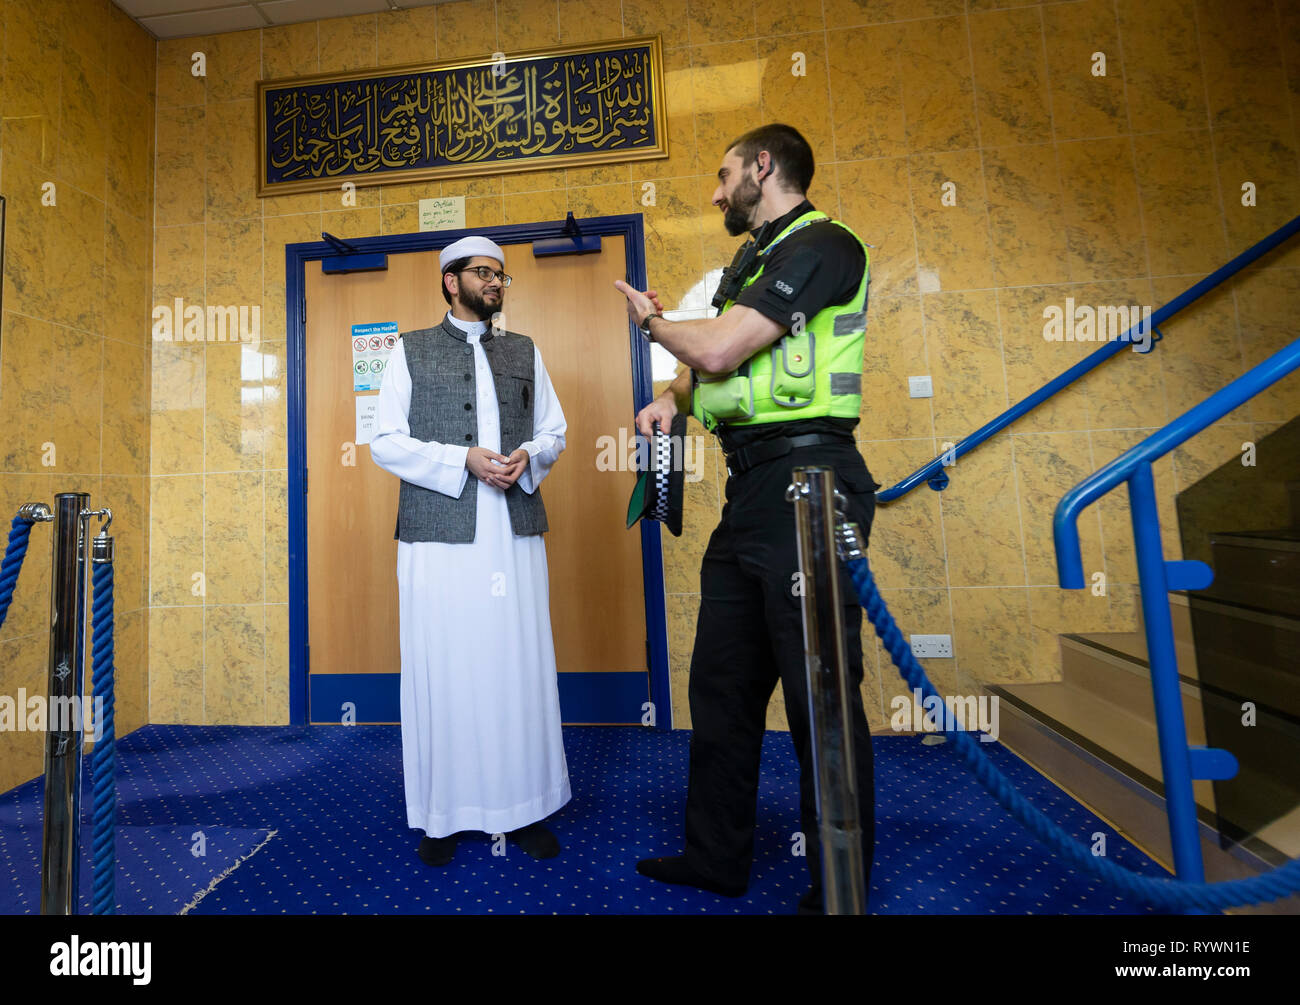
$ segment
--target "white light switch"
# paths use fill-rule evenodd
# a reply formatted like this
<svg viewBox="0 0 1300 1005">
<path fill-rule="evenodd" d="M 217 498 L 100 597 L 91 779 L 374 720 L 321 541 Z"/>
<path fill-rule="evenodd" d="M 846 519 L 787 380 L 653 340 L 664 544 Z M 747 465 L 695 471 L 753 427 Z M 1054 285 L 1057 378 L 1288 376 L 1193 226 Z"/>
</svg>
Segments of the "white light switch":
<svg viewBox="0 0 1300 1005">
<path fill-rule="evenodd" d="M 915 398 L 928 398 L 933 396 L 931 376 L 908 376 L 910 397 Z"/>
</svg>

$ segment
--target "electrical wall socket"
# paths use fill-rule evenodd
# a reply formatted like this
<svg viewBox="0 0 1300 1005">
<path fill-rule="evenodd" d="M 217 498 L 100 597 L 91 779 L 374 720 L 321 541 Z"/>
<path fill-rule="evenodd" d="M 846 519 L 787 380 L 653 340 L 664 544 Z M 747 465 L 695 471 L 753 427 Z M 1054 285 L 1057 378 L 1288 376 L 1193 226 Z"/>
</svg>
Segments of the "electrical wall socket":
<svg viewBox="0 0 1300 1005">
<path fill-rule="evenodd" d="M 914 634 L 909 636 L 912 654 L 919 658 L 953 658 L 953 653 L 951 635 L 924 635 Z"/>
</svg>

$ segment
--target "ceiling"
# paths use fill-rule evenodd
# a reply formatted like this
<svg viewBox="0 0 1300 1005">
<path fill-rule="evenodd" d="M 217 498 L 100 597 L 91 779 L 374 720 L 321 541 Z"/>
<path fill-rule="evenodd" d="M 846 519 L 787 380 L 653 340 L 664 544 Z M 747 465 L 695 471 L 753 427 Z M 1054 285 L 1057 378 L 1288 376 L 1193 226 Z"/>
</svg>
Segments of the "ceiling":
<svg viewBox="0 0 1300 1005">
<path fill-rule="evenodd" d="M 214 34 L 407 8 L 432 6 L 448 0 L 112 0 L 115 4 L 155 37 L 161 39 Z"/>
</svg>

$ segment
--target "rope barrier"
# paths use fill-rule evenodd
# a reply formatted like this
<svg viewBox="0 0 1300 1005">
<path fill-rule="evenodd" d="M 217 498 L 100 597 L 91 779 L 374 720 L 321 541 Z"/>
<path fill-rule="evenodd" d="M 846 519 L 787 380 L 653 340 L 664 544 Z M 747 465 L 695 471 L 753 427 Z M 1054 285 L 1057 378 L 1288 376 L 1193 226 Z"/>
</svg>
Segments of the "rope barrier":
<svg viewBox="0 0 1300 1005">
<path fill-rule="evenodd" d="M 115 822 L 116 800 L 115 776 L 114 669 L 113 567 L 111 561 L 93 565 L 93 693 L 97 701 L 102 698 L 101 707 L 97 710 L 96 723 L 99 733 L 91 755 L 91 771 L 93 783 L 93 826 L 92 845 L 93 867 L 92 906 L 93 914 L 114 914 L 116 905 L 115 882 Z"/>
<path fill-rule="evenodd" d="M 20 569 L 27 551 L 30 533 L 33 521 L 21 516 L 14 516 L 3 560 L 0 564 L 0 628 L 5 622 Z"/>
<path fill-rule="evenodd" d="M 1189 909 L 1213 910 L 1280 899 L 1300 891 L 1300 858 L 1255 877 L 1212 883 L 1191 883 L 1176 879 L 1159 879 L 1138 874 L 1094 854 L 1020 795 L 967 731 L 954 728 L 950 710 L 945 706 L 943 732 L 952 740 L 959 757 L 1004 808 L 1041 841 L 1057 851 L 1072 864 L 1095 875 L 1107 883 L 1156 906 L 1185 911 Z M 865 557 L 845 562 L 863 608 L 901 675 L 913 689 L 920 689 L 925 697 L 942 700 L 925 674 L 882 600 Z"/>
</svg>

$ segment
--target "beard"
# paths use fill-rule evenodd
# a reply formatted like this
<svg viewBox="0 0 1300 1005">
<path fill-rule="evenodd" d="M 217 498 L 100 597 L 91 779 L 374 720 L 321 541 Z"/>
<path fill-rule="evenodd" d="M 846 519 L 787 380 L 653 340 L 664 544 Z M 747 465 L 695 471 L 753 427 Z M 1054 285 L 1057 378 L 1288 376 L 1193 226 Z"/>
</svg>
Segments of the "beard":
<svg viewBox="0 0 1300 1005">
<path fill-rule="evenodd" d="M 480 320 L 489 321 L 494 315 L 502 310 L 504 298 L 503 293 L 490 304 L 480 293 L 462 287 L 459 294 L 459 298 L 462 305 L 477 316 Z"/>
<path fill-rule="evenodd" d="M 761 199 L 761 190 L 757 183 L 747 175 L 727 200 L 727 209 L 724 216 L 724 225 L 730 236 L 737 236 L 750 229 L 754 210 Z"/>
</svg>

